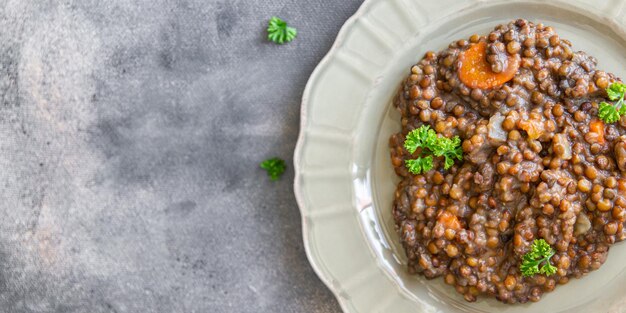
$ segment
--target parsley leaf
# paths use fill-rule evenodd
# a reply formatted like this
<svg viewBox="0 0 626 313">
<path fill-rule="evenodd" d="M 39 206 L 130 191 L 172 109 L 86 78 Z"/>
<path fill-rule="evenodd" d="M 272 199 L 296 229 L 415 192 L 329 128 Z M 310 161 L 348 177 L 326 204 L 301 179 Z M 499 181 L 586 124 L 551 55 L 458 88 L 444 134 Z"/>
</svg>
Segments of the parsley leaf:
<svg viewBox="0 0 626 313">
<path fill-rule="evenodd" d="M 292 41 L 297 35 L 297 31 L 294 27 L 289 27 L 285 21 L 277 17 L 272 17 L 269 21 L 267 31 L 268 35 L 267 39 L 277 44 L 281 44 Z"/>
<path fill-rule="evenodd" d="M 286 169 L 286 166 L 285 161 L 279 158 L 275 157 L 275 158 L 268 159 L 260 163 L 261 168 L 266 170 L 268 175 L 270 178 L 270 180 L 275 181 L 279 179 Z"/>
<path fill-rule="evenodd" d="M 614 105 L 606 102 L 600 102 L 598 109 L 598 117 L 605 122 L 610 124 L 618 121 L 621 119 L 621 115 L 626 115 L 626 106 L 624 102 L 624 99 L 626 91 L 626 85 L 620 82 L 615 82 L 610 85 L 606 90 L 607 96 L 610 100 L 617 101 Z"/>
<path fill-rule="evenodd" d="M 620 82 L 617 82 L 613 83 L 606 89 L 607 95 L 609 99 L 614 101 L 620 99 L 626 92 L 626 85 Z"/>
<path fill-rule="evenodd" d="M 599 106 L 598 113 L 598 117 L 607 123 L 614 123 L 620 120 L 620 112 L 624 107 L 624 106 L 618 111 L 616 107 L 613 105 L 609 104 L 606 102 L 601 102 Z"/>
<path fill-rule="evenodd" d="M 410 172 L 417 175 L 430 170 L 433 168 L 433 160 L 432 156 L 427 156 L 425 157 L 420 157 L 416 159 L 414 159 L 406 160 L 405 163 L 407 167 Z"/>
<path fill-rule="evenodd" d="M 523 276 L 532 276 L 536 274 L 544 274 L 548 276 L 555 274 L 558 269 L 550 263 L 550 258 L 555 254 L 555 250 L 551 248 L 549 244 L 543 239 L 535 239 L 532 244 L 529 252 L 522 257 L 522 262 L 520 265 L 520 270 Z"/>
<path fill-rule="evenodd" d="M 422 126 L 409 132 L 405 139 L 404 146 L 407 151 L 412 154 L 419 148 L 421 148 L 421 155 L 419 158 L 405 161 L 405 165 L 412 174 L 419 174 L 433 169 L 433 156 L 438 157 L 444 157 L 444 169 L 450 169 L 454 164 L 455 160 L 463 160 L 463 152 L 461 146 L 461 141 L 459 137 L 449 138 L 442 136 L 438 136 L 436 132 L 427 125 Z"/>
<path fill-rule="evenodd" d="M 424 125 L 419 128 L 413 130 L 407 134 L 404 144 L 405 149 L 410 153 L 414 153 L 418 148 L 426 148 L 431 149 L 434 145 L 437 140 L 437 135 L 435 131 L 431 129 L 428 125 Z"/>
<path fill-rule="evenodd" d="M 445 137 L 439 137 L 435 143 L 433 147 L 433 154 L 436 156 L 443 156 L 445 159 L 444 167 L 446 170 L 454 165 L 454 159 L 463 160 L 463 154 L 461 146 L 461 142 L 460 137 L 456 136 L 452 139 Z"/>
</svg>

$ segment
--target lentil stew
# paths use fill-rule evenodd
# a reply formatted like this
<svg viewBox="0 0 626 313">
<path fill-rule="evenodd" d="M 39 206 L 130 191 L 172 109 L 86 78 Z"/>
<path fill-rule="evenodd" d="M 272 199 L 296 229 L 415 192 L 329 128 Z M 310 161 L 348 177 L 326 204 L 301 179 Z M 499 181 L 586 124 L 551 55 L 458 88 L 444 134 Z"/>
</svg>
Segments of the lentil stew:
<svg viewBox="0 0 626 313">
<path fill-rule="evenodd" d="M 599 102 L 607 101 L 606 87 L 621 80 L 611 73 L 596 69 L 597 60 L 584 52 L 573 50 L 571 42 L 560 37 L 552 27 L 520 19 L 498 26 L 486 36 L 473 35 L 467 40 L 458 40 L 439 52 L 428 52 L 409 72 L 392 103 L 400 111 L 402 130 L 389 139 L 392 164 L 399 178 L 392 209 L 393 217 L 408 259 L 408 271 L 431 279 L 441 277 L 468 301 L 475 301 L 481 294 L 510 304 L 539 301 L 543 294 L 599 268 L 605 262 L 610 246 L 626 238 L 626 116 L 613 124 L 604 123 L 597 118 Z M 434 159 L 433 169 L 417 175 L 408 171 L 405 162 L 420 155 L 420 150 L 410 154 L 404 147 L 406 134 L 426 124 L 442 137 L 460 136 L 464 159 L 445 171 L 442 159 Z M 523 276 L 519 266 L 535 239 L 544 239 L 556 252 L 549 260 L 556 268 L 556 274 Z"/>
</svg>

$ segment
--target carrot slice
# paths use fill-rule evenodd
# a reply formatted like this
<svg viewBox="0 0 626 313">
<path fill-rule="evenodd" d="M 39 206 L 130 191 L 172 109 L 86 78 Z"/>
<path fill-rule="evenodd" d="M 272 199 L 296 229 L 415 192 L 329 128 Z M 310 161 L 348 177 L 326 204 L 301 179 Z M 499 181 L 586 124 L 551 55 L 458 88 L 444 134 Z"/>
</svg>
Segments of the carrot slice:
<svg viewBox="0 0 626 313">
<path fill-rule="evenodd" d="M 451 213 L 447 211 L 443 211 L 438 218 L 438 222 L 442 224 L 445 228 L 450 229 L 458 230 L 462 227 L 457 217 Z"/>
<path fill-rule="evenodd" d="M 604 132 L 605 134 L 605 126 L 603 121 L 599 120 L 594 120 L 590 122 L 590 126 L 589 128 L 590 132 L 597 134 L 597 141 L 600 145 L 605 143 Z"/>
<path fill-rule="evenodd" d="M 470 88 L 489 89 L 503 84 L 512 79 L 518 71 L 520 63 L 520 58 L 518 54 L 508 57 L 508 66 L 500 73 L 496 73 L 491 70 L 491 67 L 486 58 L 487 54 L 486 52 L 487 46 L 486 42 L 479 42 L 471 46 L 465 51 L 460 54 L 459 59 L 461 63 L 458 74 L 461 81 Z"/>
</svg>

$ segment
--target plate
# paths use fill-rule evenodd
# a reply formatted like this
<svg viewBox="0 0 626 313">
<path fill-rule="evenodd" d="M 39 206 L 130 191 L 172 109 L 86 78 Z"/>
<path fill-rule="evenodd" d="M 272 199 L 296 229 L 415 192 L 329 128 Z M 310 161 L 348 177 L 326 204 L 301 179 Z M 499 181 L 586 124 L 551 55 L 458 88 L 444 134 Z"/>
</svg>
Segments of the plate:
<svg viewBox="0 0 626 313">
<path fill-rule="evenodd" d="M 420 1 L 416 0 L 366 0 L 357 13 L 345 23 L 330 51 L 314 71 L 304 92 L 301 115 L 301 129 L 294 159 L 296 172 L 294 190 L 302 215 L 303 237 L 307 255 L 316 273 L 333 292 L 345 312 L 596 312 L 626 312 L 626 291 L 621 288 L 626 282 L 626 244 L 617 244 L 611 248 L 607 261 L 601 268 L 580 279 L 575 279 L 545 295 L 538 303 L 507 305 L 481 296 L 476 303 L 468 303 L 440 278 L 428 281 L 421 276 L 409 275 L 406 270 L 406 258 L 393 225 L 391 206 L 397 179 L 390 164 L 387 143 L 390 135 L 400 130 L 399 115 L 389 104 L 401 81 L 408 73 L 410 66 L 420 60 L 427 50 L 439 51 L 455 40 L 469 37 L 472 33 L 485 34 L 498 24 L 519 18 L 554 26 L 559 35 L 572 41 L 574 50 L 583 50 L 599 59 L 598 67 L 626 78 L 626 31 L 620 23 L 626 16 L 625 2 L 620 0 L 517 1 L 455 0 Z"/>
</svg>

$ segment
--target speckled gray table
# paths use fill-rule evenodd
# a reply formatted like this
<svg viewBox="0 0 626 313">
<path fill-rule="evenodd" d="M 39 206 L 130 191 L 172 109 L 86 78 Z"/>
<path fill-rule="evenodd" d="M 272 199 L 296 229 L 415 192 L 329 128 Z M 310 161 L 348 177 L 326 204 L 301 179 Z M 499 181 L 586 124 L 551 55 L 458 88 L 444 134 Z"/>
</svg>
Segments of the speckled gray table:
<svg viewBox="0 0 626 313">
<path fill-rule="evenodd" d="M 178 1 L 78 0 L 74 1 L 1 0 L 0 11 L 0 312 L 144 312 L 340 312 L 335 300 L 312 271 L 303 250 L 298 209 L 292 192 L 293 170 L 290 163 L 298 131 L 301 93 L 312 70 L 330 47 L 341 25 L 358 7 L 361 1 L 196 0 Z M 266 20 L 273 15 L 284 17 L 300 30 L 298 39 L 288 45 L 277 46 L 264 41 Z M 272 184 L 258 167 L 260 160 L 274 156 L 285 158 L 291 167 L 281 181 Z"/>
</svg>

